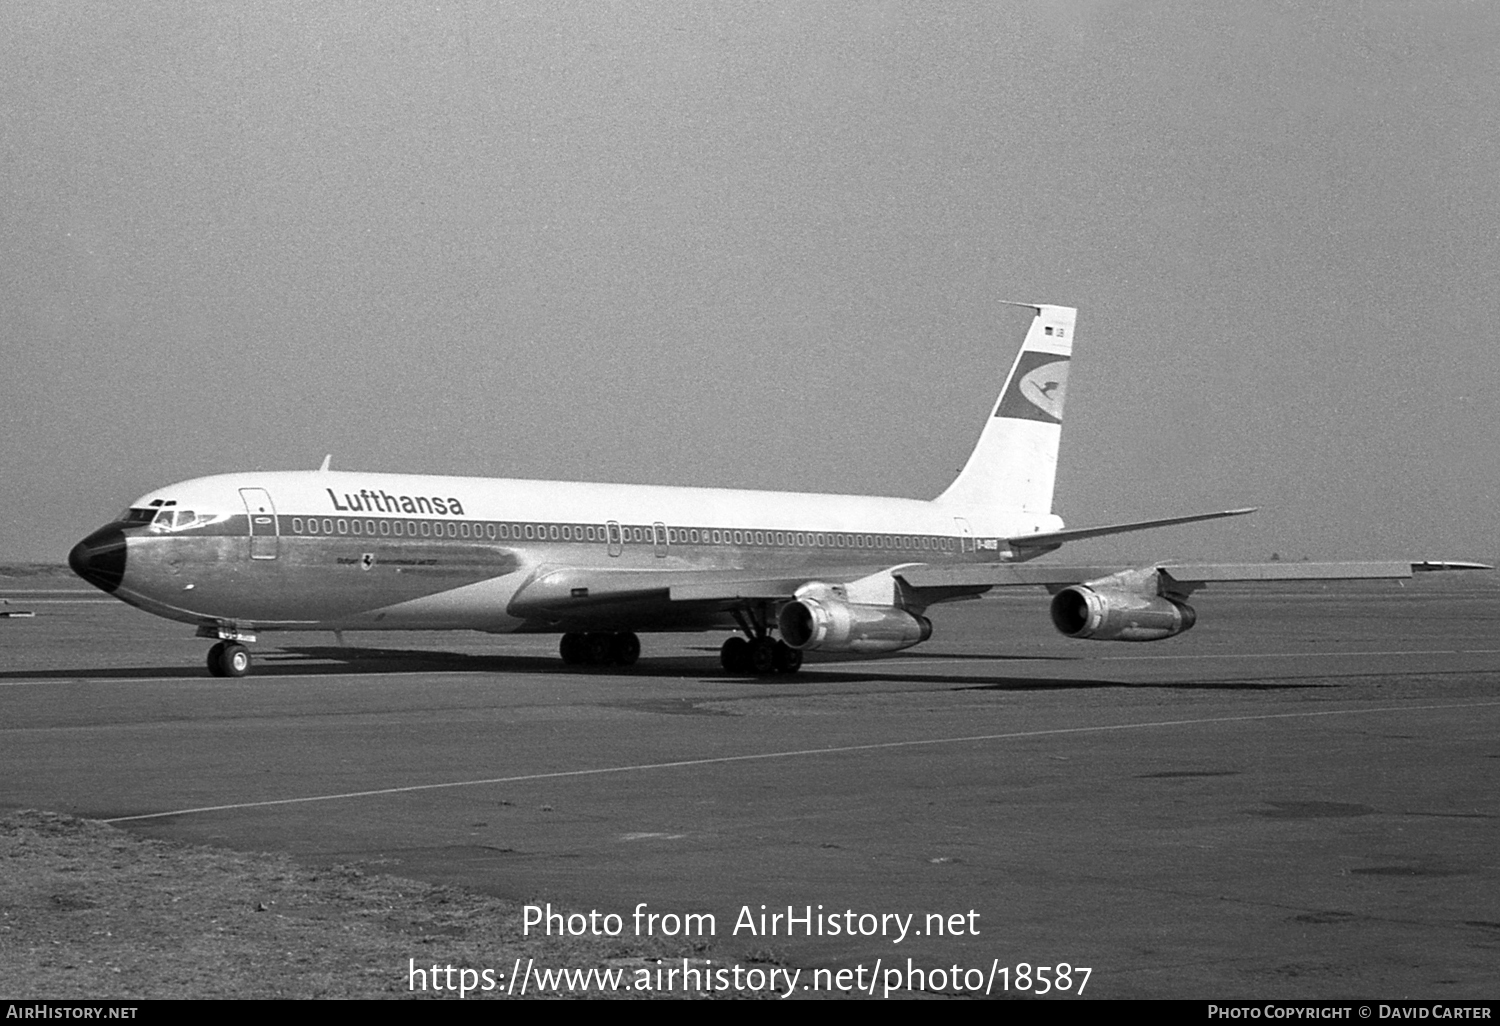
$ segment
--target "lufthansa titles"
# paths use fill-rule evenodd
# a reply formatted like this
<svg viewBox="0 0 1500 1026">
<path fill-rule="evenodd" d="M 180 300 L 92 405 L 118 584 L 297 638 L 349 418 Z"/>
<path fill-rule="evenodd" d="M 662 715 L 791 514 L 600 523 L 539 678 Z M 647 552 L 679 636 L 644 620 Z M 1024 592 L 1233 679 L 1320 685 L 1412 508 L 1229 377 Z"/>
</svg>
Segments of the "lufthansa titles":
<svg viewBox="0 0 1500 1026">
<path fill-rule="evenodd" d="M 342 499 L 331 489 L 326 489 L 335 510 L 345 512 L 373 512 L 457 516 L 462 516 L 464 511 L 460 500 L 454 497 L 439 497 L 392 495 L 382 490 L 361 489 L 358 493 L 344 493 Z"/>
</svg>

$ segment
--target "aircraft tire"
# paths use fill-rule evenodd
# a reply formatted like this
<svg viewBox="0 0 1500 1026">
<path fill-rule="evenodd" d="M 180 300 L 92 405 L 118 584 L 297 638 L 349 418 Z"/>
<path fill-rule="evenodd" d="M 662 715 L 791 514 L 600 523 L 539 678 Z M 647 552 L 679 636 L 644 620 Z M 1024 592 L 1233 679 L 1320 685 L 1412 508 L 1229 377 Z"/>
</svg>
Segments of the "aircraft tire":
<svg viewBox="0 0 1500 1026">
<path fill-rule="evenodd" d="M 748 661 L 748 670 L 758 676 L 768 675 L 776 671 L 776 642 L 768 637 L 759 637 L 749 642 Z"/>
<path fill-rule="evenodd" d="M 207 663 L 210 673 L 217 677 L 237 678 L 247 675 L 252 665 L 251 654 L 245 646 L 232 642 L 220 642 L 213 646 L 208 653 Z"/>
<path fill-rule="evenodd" d="M 776 672 L 789 674 L 798 672 L 803 661 L 803 654 L 800 650 L 793 648 L 782 641 L 777 641 L 774 650 L 774 668 Z"/>
<path fill-rule="evenodd" d="M 562 635 L 559 647 L 560 656 L 565 665 L 578 665 L 587 661 L 588 651 L 586 637 L 580 633 L 569 632 Z"/>
<path fill-rule="evenodd" d="M 636 634 L 628 631 L 614 635 L 612 647 L 612 660 L 615 665 L 626 667 L 633 665 L 639 657 L 641 650 L 640 642 Z"/>
<path fill-rule="evenodd" d="M 726 672 L 733 674 L 747 673 L 749 669 L 750 648 L 749 643 L 744 637 L 736 635 L 726 640 L 721 648 L 720 657 L 721 665 Z"/>
<path fill-rule="evenodd" d="M 222 659 L 222 664 L 225 671 L 224 676 L 237 678 L 246 676 L 250 670 L 252 663 L 251 654 L 245 646 L 235 643 L 229 643 L 225 647 Z"/>
<path fill-rule="evenodd" d="M 591 633 L 586 636 L 586 657 L 585 662 L 591 665 L 608 665 L 611 661 L 613 653 L 614 640 L 612 635 L 607 633 Z"/>
</svg>

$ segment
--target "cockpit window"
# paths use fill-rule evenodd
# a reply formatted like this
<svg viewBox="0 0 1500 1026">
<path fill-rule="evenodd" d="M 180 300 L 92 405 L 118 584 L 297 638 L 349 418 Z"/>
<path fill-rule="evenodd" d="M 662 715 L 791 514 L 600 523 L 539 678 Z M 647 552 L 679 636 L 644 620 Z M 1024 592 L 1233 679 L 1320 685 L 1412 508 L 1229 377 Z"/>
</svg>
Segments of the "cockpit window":
<svg viewBox="0 0 1500 1026">
<path fill-rule="evenodd" d="M 205 526 L 223 520 L 228 515 L 220 512 L 209 512 L 178 508 L 174 500 L 154 500 L 150 506 L 128 508 L 118 519 L 126 526 L 136 526 L 149 525 L 153 532 L 183 531 L 192 528 Z"/>
<path fill-rule="evenodd" d="M 210 513 L 199 514 L 194 511 L 169 508 L 164 508 L 159 510 L 141 511 L 155 513 L 151 526 L 156 531 L 179 531 L 210 522 L 216 518 Z"/>
</svg>

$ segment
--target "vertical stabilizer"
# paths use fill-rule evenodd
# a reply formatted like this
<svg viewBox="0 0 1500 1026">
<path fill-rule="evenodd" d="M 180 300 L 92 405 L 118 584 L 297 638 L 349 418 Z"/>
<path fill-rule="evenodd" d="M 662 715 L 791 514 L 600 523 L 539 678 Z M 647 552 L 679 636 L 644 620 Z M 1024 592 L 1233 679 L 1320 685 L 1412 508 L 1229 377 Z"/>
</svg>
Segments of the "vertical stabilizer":
<svg viewBox="0 0 1500 1026">
<path fill-rule="evenodd" d="M 1013 303 L 1035 310 L 1035 316 L 991 415 L 963 471 L 935 503 L 958 511 L 1050 513 L 1054 486 L 1069 363 L 1077 311 L 1070 307 Z"/>
</svg>

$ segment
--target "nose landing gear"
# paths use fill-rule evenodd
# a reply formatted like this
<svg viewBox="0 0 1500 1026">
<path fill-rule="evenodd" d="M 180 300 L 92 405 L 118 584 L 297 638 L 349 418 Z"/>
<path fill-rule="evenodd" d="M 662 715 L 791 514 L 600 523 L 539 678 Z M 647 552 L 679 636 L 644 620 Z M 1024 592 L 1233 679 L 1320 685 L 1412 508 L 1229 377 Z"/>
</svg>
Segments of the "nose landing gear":
<svg viewBox="0 0 1500 1026">
<path fill-rule="evenodd" d="M 216 677 L 243 677 L 249 672 L 252 662 L 250 652 L 245 646 L 235 642 L 219 642 L 209 649 L 206 662 L 209 672 Z"/>
<path fill-rule="evenodd" d="M 238 678 L 248 674 L 252 665 L 251 654 L 242 642 L 255 642 L 256 635 L 230 625 L 204 625 L 199 627 L 197 637 L 218 639 L 208 652 L 206 663 L 211 676 Z"/>
</svg>

